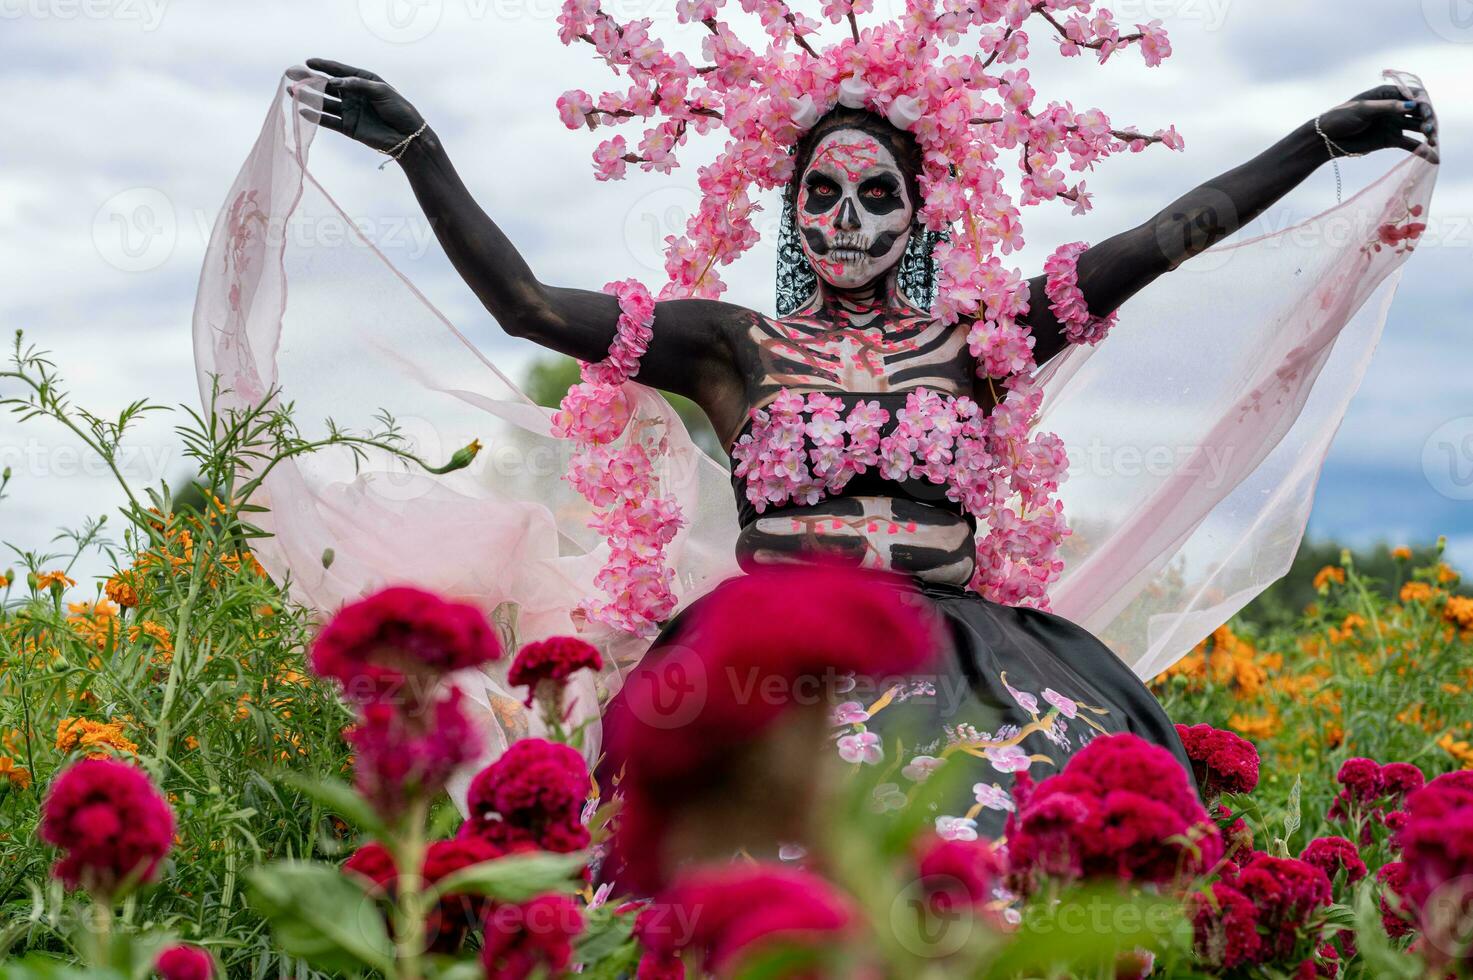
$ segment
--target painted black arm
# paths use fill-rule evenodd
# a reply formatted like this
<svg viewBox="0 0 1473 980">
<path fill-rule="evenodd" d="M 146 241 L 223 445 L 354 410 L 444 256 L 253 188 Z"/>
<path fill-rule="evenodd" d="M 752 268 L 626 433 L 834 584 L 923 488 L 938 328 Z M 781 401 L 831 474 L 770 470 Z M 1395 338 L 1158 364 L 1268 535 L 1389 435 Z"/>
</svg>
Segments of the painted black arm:
<svg viewBox="0 0 1473 980">
<path fill-rule="evenodd" d="M 1078 283 L 1092 313 L 1106 316 L 1144 287 L 1256 218 L 1331 158 L 1329 148 L 1311 121 L 1303 124 L 1256 157 L 1194 188 L 1139 226 L 1098 243 L 1081 254 L 1078 261 Z M 1428 156 L 1436 153 L 1437 136 L 1430 105 L 1422 93 L 1413 101 L 1405 101 L 1396 87 L 1388 85 L 1369 90 L 1319 116 L 1321 130 L 1341 150 L 1354 155 L 1392 147 Z M 1043 275 L 1030 279 L 1030 325 L 1035 341 L 1035 357 L 1040 365 L 1066 347 L 1058 320 L 1050 310 Z M 1424 133 L 1427 142 L 1416 141 L 1408 132 Z"/>
</svg>

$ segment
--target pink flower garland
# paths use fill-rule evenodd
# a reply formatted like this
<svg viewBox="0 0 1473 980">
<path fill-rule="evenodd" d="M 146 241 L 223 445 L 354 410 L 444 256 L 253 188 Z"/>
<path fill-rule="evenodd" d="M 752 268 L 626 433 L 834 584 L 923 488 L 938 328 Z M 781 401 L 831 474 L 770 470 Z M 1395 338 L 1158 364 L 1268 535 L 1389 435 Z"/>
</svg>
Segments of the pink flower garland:
<svg viewBox="0 0 1473 980">
<path fill-rule="evenodd" d="M 1050 302 L 1050 308 L 1064 328 L 1064 337 L 1072 344 L 1097 344 L 1117 322 L 1118 314 L 1113 311 L 1106 317 L 1095 317 L 1090 312 L 1077 280 L 1077 259 L 1088 247 L 1088 243 L 1076 242 L 1060 246 L 1045 263 L 1046 282 L 1045 290 Z"/>
<path fill-rule="evenodd" d="M 746 497 L 760 514 L 770 505 L 810 505 L 841 489 L 854 476 L 875 466 L 888 481 L 923 480 L 946 487 L 947 497 L 984 522 L 988 529 L 978 542 L 977 569 L 971 586 L 992 601 L 1048 607 L 1046 590 L 1063 569 L 1055 554 L 1068 531 L 1059 503 L 1052 499 L 1068 468 L 1063 446 L 1055 436 L 1016 430 L 1035 415 L 1041 394 L 1036 388 L 1009 402 L 1009 410 L 986 416 L 971 398 L 946 396 L 925 388 L 910 392 L 891 432 L 880 436 L 891 415 L 876 402 L 859 401 L 842 417 L 843 401 L 820 392 L 803 396 L 784 389 L 770 405 L 753 413 L 753 424 L 732 449 L 735 475 L 746 480 Z"/>
<path fill-rule="evenodd" d="M 664 550 L 685 522 L 675 498 L 657 496 L 658 484 L 652 459 L 665 451 L 663 440 L 648 438 L 649 423 L 635 421 L 622 385 L 635 376 L 653 334 L 654 300 L 636 279 L 607 283 L 603 290 L 619 299 L 620 315 L 607 359 L 580 365 L 583 382 L 571 388 L 553 417 L 553 433 L 576 444 L 566 478 L 596 510 L 588 525 L 608 539 L 610 557 L 595 577 L 595 585 L 608 599 L 586 599 L 578 609 L 588 618 L 634 634 L 651 636 L 674 609 L 673 571 L 666 566 Z M 630 437 L 615 445 L 634 421 Z"/>
</svg>

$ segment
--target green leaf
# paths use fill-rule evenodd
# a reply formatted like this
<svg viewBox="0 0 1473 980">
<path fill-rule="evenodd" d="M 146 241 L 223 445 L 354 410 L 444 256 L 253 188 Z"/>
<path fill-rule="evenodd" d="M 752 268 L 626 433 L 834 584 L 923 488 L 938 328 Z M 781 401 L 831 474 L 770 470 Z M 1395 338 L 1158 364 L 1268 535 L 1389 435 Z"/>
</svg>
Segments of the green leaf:
<svg viewBox="0 0 1473 980">
<path fill-rule="evenodd" d="M 608 957 L 632 939 L 633 916 L 616 916 L 609 913 L 606 906 L 587 913 L 585 929 L 576 946 L 574 962 L 581 964 L 593 964 Z"/>
<path fill-rule="evenodd" d="M 1288 810 L 1285 820 L 1285 831 L 1284 840 L 1287 845 L 1301 826 L 1302 818 L 1301 793 L 1301 778 L 1297 775 L 1287 803 Z"/>
<path fill-rule="evenodd" d="M 557 854 L 543 852 L 506 856 L 466 868 L 439 881 L 433 889 L 428 890 L 431 902 L 442 895 L 455 894 L 483 896 L 510 903 L 521 903 L 550 892 L 574 892 L 580 883 L 573 879 L 587 863 L 587 853 Z"/>
<path fill-rule="evenodd" d="M 280 773 L 281 781 L 307 795 L 327 810 L 340 816 L 371 837 L 385 837 L 385 827 L 372 807 L 347 784 L 331 779 L 319 779 L 292 772 Z"/>
<path fill-rule="evenodd" d="M 354 972 L 366 967 L 386 972 L 393 968 L 393 950 L 380 909 L 361 887 L 330 865 L 311 862 L 288 861 L 260 866 L 247 874 L 250 903 L 271 924 L 274 936 L 283 950 L 321 969 L 331 972 Z"/>
</svg>

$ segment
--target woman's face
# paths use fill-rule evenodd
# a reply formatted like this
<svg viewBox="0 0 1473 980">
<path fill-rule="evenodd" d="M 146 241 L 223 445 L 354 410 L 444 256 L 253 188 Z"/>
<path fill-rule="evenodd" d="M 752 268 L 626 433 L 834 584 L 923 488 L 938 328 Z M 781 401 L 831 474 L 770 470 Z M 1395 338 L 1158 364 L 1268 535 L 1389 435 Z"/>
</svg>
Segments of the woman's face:
<svg viewBox="0 0 1473 980">
<path fill-rule="evenodd" d="M 803 251 L 819 277 L 834 287 L 850 289 L 865 285 L 894 266 L 905 252 L 915 209 L 903 174 L 893 153 L 880 140 L 861 129 L 837 129 L 820 140 L 800 181 L 795 215 Z"/>
</svg>

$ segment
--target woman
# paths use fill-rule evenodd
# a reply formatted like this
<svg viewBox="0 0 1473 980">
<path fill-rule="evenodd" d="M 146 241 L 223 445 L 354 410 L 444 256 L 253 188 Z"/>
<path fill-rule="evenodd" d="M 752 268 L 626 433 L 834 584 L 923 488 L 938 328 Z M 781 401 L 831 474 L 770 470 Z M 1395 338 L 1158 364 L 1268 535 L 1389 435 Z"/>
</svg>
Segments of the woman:
<svg viewBox="0 0 1473 980">
<path fill-rule="evenodd" d="M 787 263 L 777 319 L 715 299 L 683 299 L 658 302 L 638 380 L 689 397 L 705 411 L 731 456 L 741 527 L 736 549 L 741 567 L 833 559 L 904 574 L 944 615 L 955 643 L 944 671 L 889 702 L 886 716 L 872 720 L 860 704 L 848 712 L 839 750 L 851 761 L 872 761 L 881 750 L 874 728 L 907 711 L 924 714 L 941 734 L 915 747 L 905 771 L 913 779 L 947 746 L 962 742 L 980 762 L 974 804 L 943 817 L 947 831 L 997 833 L 1009 804 L 1007 787 L 1018 770 L 1045 775 L 1097 732 L 1133 731 L 1182 755 L 1172 724 L 1136 675 L 1088 631 L 1056 615 L 990 601 L 966 588 L 976 572 L 975 519 L 939 485 L 869 459 L 835 492 L 809 486 L 772 487 L 770 421 L 780 411 L 801 419 L 810 459 L 814 433 L 833 420 L 870 412 L 882 437 L 892 433 L 917 392 L 973 401 L 985 413 L 997 403 L 997 387 L 977 373 L 963 324 L 942 325 L 929 315 L 924 273 L 930 239 L 918 223 L 920 151 L 912 136 L 868 111 L 838 107 L 812 126 L 799 144 L 784 217 Z M 375 149 L 395 155 L 435 233 L 459 273 L 505 332 L 589 363 L 602 360 L 614 340 L 620 302 L 608 294 L 544 284 L 465 188 L 436 134 L 406 99 L 371 72 L 320 59 L 307 62 L 326 95 L 306 117 Z M 1304 123 L 1257 157 L 1195 188 L 1140 225 L 1084 250 L 1077 257 L 1077 282 L 1092 317 L 1104 319 L 1140 289 L 1248 223 L 1331 158 L 1393 148 L 1425 154 L 1437 136 L 1427 97 L 1386 85 L 1368 90 Z M 1039 365 L 1063 350 L 1068 340 L 1046 275 L 1030 279 L 1027 319 Z M 660 642 L 679 633 L 678 616 Z"/>
</svg>

